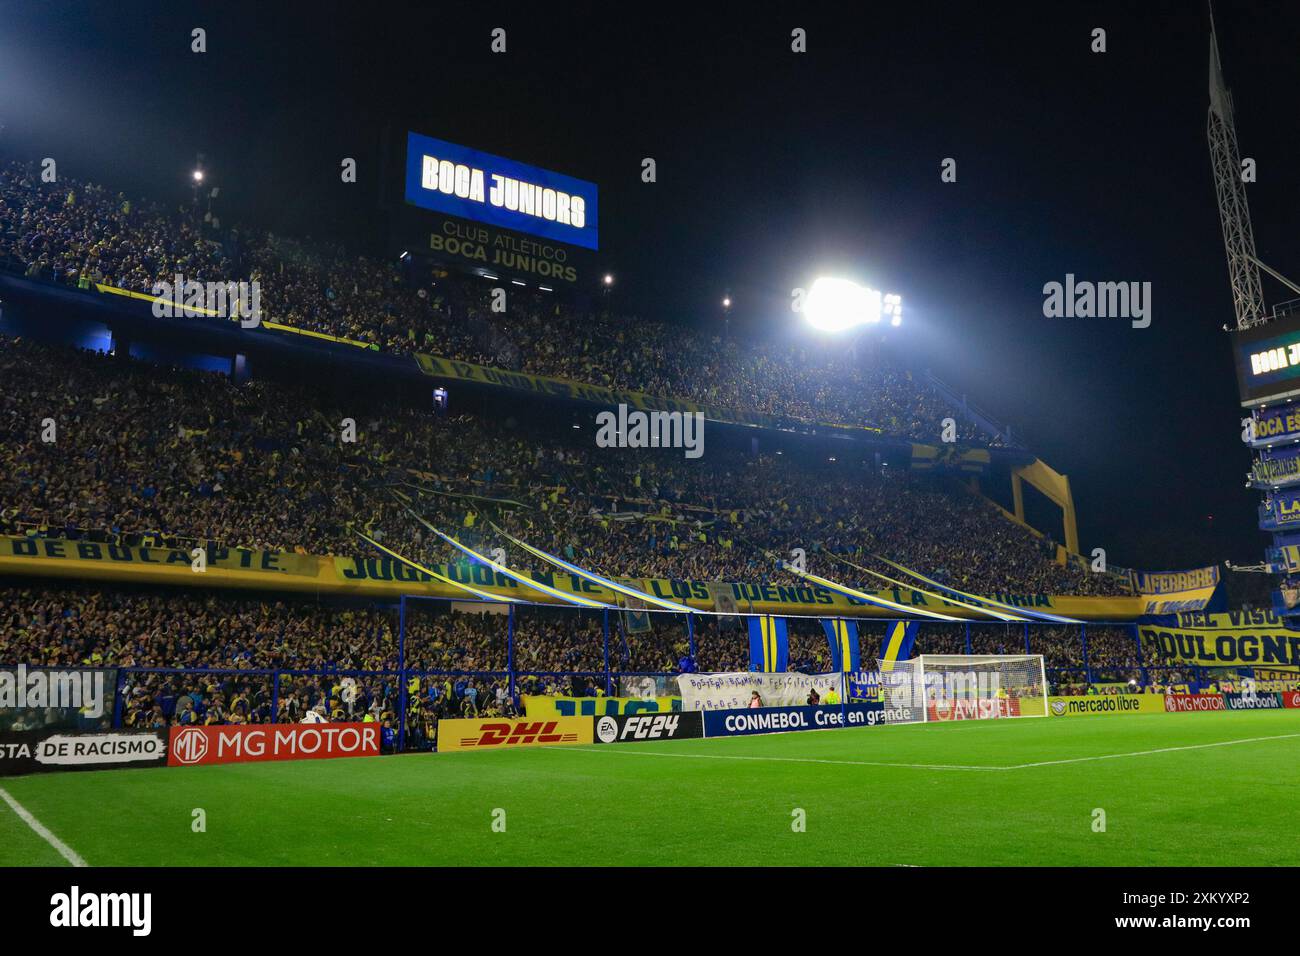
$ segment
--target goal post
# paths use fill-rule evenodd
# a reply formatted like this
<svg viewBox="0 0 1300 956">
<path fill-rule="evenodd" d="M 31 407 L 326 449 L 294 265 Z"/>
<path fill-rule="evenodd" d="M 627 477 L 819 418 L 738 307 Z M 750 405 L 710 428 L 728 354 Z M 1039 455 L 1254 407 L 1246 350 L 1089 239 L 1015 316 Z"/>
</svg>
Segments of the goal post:
<svg viewBox="0 0 1300 956">
<path fill-rule="evenodd" d="M 878 661 L 886 723 L 909 723 L 936 720 L 984 719 L 1007 717 L 1047 716 L 1047 685 L 1043 655 L 923 655 L 908 661 Z"/>
</svg>

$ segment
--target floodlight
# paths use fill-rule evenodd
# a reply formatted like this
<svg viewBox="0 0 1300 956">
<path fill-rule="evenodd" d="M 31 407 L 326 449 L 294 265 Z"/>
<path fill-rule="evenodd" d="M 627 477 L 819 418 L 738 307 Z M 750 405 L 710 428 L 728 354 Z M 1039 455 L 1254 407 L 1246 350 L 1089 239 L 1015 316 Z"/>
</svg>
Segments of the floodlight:
<svg viewBox="0 0 1300 956">
<path fill-rule="evenodd" d="M 881 294 L 877 291 L 861 286 L 848 280 L 823 277 L 814 280 L 803 305 L 803 311 L 810 325 L 820 330 L 828 332 L 840 332 L 864 324 L 878 322 L 881 317 Z"/>
<path fill-rule="evenodd" d="M 887 294 L 883 296 L 882 305 L 882 311 L 883 315 L 891 316 L 890 323 L 892 326 L 897 327 L 901 325 L 901 297 L 896 294 Z"/>
</svg>

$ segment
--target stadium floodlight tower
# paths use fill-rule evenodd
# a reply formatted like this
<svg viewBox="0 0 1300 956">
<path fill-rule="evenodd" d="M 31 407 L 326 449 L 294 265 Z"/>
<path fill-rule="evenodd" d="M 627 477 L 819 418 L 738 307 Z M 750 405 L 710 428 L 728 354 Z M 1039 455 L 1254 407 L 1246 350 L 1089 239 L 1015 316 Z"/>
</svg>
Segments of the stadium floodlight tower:
<svg viewBox="0 0 1300 956">
<path fill-rule="evenodd" d="M 1295 498 L 1294 456 L 1287 450 L 1273 450 L 1273 445 L 1285 439 L 1288 447 L 1300 438 L 1300 430 L 1289 424 L 1290 416 L 1278 417 L 1278 411 L 1268 406 L 1294 402 L 1300 394 L 1295 379 L 1296 353 L 1300 346 L 1300 331 L 1297 327 L 1300 299 L 1280 303 L 1268 314 L 1262 290 L 1260 270 L 1299 296 L 1300 285 L 1258 259 L 1246 195 L 1246 178 L 1239 154 L 1233 112 L 1233 101 L 1223 78 L 1212 5 L 1210 9 L 1209 92 L 1207 131 L 1236 320 L 1234 349 L 1242 407 L 1252 408 L 1246 440 L 1257 454 L 1248 483 L 1264 492 L 1258 528 L 1272 533 L 1273 543 L 1262 566 L 1235 568 L 1283 575 L 1280 588 L 1272 593 L 1274 607 L 1292 627 L 1300 626 L 1300 539 L 1293 525 L 1277 516 Z"/>
<path fill-rule="evenodd" d="M 1211 30 L 1209 64 L 1209 104 L 1207 118 L 1207 133 L 1238 329 L 1246 329 L 1267 321 L 1253 233 L 1234 122 L 1232 97 L 1224 84 L 1211 6 Z"/>
</svg>

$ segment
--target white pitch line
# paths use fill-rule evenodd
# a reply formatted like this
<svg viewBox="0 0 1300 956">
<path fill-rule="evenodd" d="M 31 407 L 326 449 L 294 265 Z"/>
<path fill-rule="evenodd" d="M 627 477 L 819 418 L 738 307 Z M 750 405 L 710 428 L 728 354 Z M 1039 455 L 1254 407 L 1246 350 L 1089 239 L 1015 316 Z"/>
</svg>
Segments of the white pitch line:
<svg viewBox="0 0 1300 956">
<path fill-rule="evenodd" d="M 1003 769 L 1011 770 L 1092 761 L 1183 751 L 1194 750 L 1273 740 L 1298 738 L 1300 734 L 1284 734 L 1271 736 L 1248 738 L 1217 742 L 1115 754 L 1108 754 L 1029 763 L 1010 766 Z"/>
<path fill-rule="evenodd" d="M 1004 770 L 1009 768 L 994 766 L 943 765 L 881 762 L 756 755 L 704 754 L 651 751 L 626 748 L 569 746 L 561 748 L 554 748 L 554 752 L 579 750 L 590 752 L 600 752 L 613 751 L 626 755 L 636 755 L 706 759 L 787 762 L 880 767 L 894 767 L 920 769 L 986 771 Z"/>
<path fill-rule="evenodd" d="M 1131 752 L 1086 756 L 1005 766 L 947 765 L 844 760 L 763 755 L 702 754 L 650 751 L 630 748 L 573 746 L 553 749 L 556 753 L 576 750 L 601 753 L 614 752 L 624 755 L 637 755 L 679 758 L 805 763 L 935 770 L 990 771 L 1007 771 L 1049 766 L 1203 749 L 1274 740 L 1300 738 L 1300 733 L 1259 737 Z"/>
<path fill-rule="evenodd" d="M 88 867 L 86 861 L 51 832 L 24 807 L 19 803 L 4 789 L 0 787 L 0 796 L 21 819 L 39 836 L 47 842 L 74 867 Z"/>
</svg>

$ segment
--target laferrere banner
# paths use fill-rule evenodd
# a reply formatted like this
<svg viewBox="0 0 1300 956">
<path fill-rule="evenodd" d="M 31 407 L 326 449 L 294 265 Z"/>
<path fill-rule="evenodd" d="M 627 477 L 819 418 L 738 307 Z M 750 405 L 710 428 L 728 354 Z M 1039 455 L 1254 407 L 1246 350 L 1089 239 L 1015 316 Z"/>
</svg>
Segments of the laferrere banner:
<svg viewBox="0 0 1300 956">
<path fill-rule="evenodd" d="M 597 187 L 593 183 L 410 131 L 407 138 L 405 202 L 430 210 L 594 250 L 599 249 L 597 221 Z"/>
<path fill-rule="evenodd" d="M 1220 570 L 1218 565 L 1183 571 L 1153 572 L 1133 572 L 1133 582 L 1136 590 L 1144 599 L 1144 615 L 1165 615 L 1183 612 L 1205 610 L 1209 605 L 1220 583 Z"/>
<path fill-rule="evenodd" d="M 568 717 L 547 719 L 443 719 L 438 722 L 438 751 L 443 752 L 451 751 L 504 749 L 524 746 L 538 746 L 568 744 L 591 744 L 593 740 L 593 717 Z"/>
<path fill-rule="evenodd" d="M 380 754 L 381 729 L 378 723 L 332 723 L 328 724 L 277 724 L 234 726 L 192 726 L 171 728 L 168 765 L 172 767 L 245 762 L 375 756 Z"/>
</svg>

